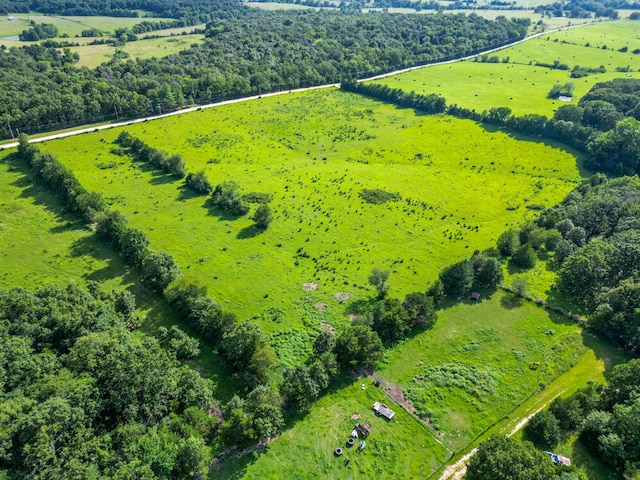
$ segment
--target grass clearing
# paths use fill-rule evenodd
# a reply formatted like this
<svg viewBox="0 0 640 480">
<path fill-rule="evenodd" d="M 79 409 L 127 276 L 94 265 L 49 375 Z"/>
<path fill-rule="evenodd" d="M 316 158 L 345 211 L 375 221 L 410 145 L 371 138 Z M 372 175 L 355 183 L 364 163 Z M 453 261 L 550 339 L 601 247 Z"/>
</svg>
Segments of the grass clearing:
<svg viewBox="0 0 640 480">
<path fill-rule="evenodd" d="M 630 53 L 640 46 L 640 40 L 635 30 L 638 22 L 622 21 L 604 22 L 543 36 L 503 50 L 493 54 L 503 60 L 508 57 L 508 63 L 487 63 L 468 61 L 422 68 L 376 81 L 396 88 L 426 94 L 435 93 L 444 96 L 448 103 L 483 111 L 492 107 L 507 106 L 517 115 L 536 113 L 550 116 L 563 102 L 546 98 L 554 84 L 572 81 L 576 86 L 574 103 L 596 83 L 623 76 L 640 78 L 640 55 Z M 575 79 L 570 78 L 570 71 L 556 70 L 535 66 L 536 61 L 553 64 L 554 60 L 567 64 L 571 70 L 575 65 L 594 67 L 605 65 L 607 73 Z M 634 71 L 629 73 L 615 71 L 617 67 L 628 67 Z M 624 53 L 616 50 L 625 46 L 629 49 Z M 600 48 L 607 42 L 607 51 Z M 592 47 L 584 47 L 587 42 Z"/>
<path fill-rule="evenodd" d="M 143 18 L 96 16 L 66 16 L 46 15 L 35 13 L 24 14 L 20 13 L 12 13 L 0 19 L 0 43 L 4 37 L 11 36 L 16 36 L 26 29 L 30 28 L 30 22 L 53 24 L 58 28 L 60 35 L 66 34 L 70 37 L 67 41 L 75 41 L 73 37 L 80 36 L 83 30 L 96 29 L 105 33 L 112 33 L 116 28 L 131 27 L 145 20 L 156 21 L 166 20 L 170 21 L 173 19 L 161 18 Z M 28 44 L 34 42 L 19 42 L 17 41 L 10 44 L 15 46 L 22 44 Z M 13 21 L 7 20 L 9 16 L 17 18 Z"/>
<path fill-rule="evenodd" d="M 189 171 L 205 170 L 212 184 L 234 180 L 243 193 L 261 192 L 273 195 L 274 222 L 265 233 L 257 230 L 248 216 L 235 219 L 211 208 L 205 197 L 197 197 L 185 190 L 181 182 L 135 163 L 129 157 L 110 154 L 120 128 L 45 143 L 42 148 L 56 153 L 88 189 L 99 191 L 136 226 L 148 234 L 154 248 L 171 251 L 186 274 L 202 279 L 215 299 L 243 319 L 254 318 L 266 333 L 287 332 L 294 336 L 326 321 L 339 328 L 348 322 L 348 307 L 333 297 L 343 291 L 356 300 L 372 295 L 365 281 L 372 267 L 391 269 L 392 296 L 424 290 L 444 266 L 493 245 L 501 231 L 534 215 L 524 207 L 529 202 L 553 205 L 574 187 L 581 174 L 571 153 L 533 141 L 519 141 L 504 133 L 487 131 L 473 122 L 442 116 L 427 116 L 335 90 L 267 98 L 134 125 L 125 129 L 152 146 L 183 154 Z M 376 205 L 365 203 L 358 194 L 366 188 L 400 193 L 402 201 Z M 317 282 L 316 291 L 304 291 L 304 283 Z"/>
<path fill-rule="evenodd" d="M 127 43 L 118 49 L 122 50 L 127 53 L 134 59 L 139 58 L 143 59 L 156 57 L 159 58 L 174 54 L 187 49 L 194 43 L 201 43 L 205 38 L 203 34 L 191 34 L 187 35 L 182 35 L 164 36 L 160 38 L 149 38 Z M 116 51 L 116 47 L 105 44 L 100 45 L 83 45 L 70 48 L 72 52 L 76 52 L 80 55 L 80 59 L 76 65 L 82 67 L 94 68 L 103 63 L 111 59 Z M 163 31 L 153 32 L 147 35 L 155 34 L 161 35 Z M 187 31 L 192 31 L 196 27 L 192 27 Z"/>
<path fill-rule="evenodd" d="M 259 457 L 232 460 L 232 468 L 220 471 L 213 470 L 210 478 L 281 479 L 284 471 L 293 479 L 340 479 L 363 478 L 389 479 L 400 478 L 427 478 L 450 456 L 447 450 L 435 440 L 427 427 L 402 409 L 367 379 L 359 379 L 355 381 L 348 381 L 316 402 L 308 415 L 299 420 L 268 446 L 266 452 Z M 367 421 L 372 427 L 372 432 L 366 440 L 366 448 L 358 453 L 356 447 L 347 448 L 346 443 L 355 423 Z M 395 420 L 389 422 L 375 415 L 371 407 L 375 401 L 382 401 L 396 412 Z M 340 446 L 344 452 L 340 457 L 334 456 L 334 450 Z M 353 420 L 350 416 L 360 413 L 361 419 Z M 349 466 L 345 468 L 344 461 L 347 456 L 350 460 Z M 229 470 L 234 474 L 229 476 L 221 475 Z M 364 381 L 365 389 L 360 388 Z"/>
<path fill-rule="evenodd" d="M 444 444 L 454 451 L 460 450 L 544 386 L 551 384 L 555 378 L 572 368 L 589 349 L 584 343 L 581 329 L 563 317 L 550 313 L 530 302 L 519 302 L 503 292 L 499 292 L 477 304 L 465 302 L 440 312 L 439 319 L 433 330 L 420 334 L 387 353 L 386 364 L 376 373 L 389 382 L 402 387 L 405 397 L 411 400 L 417 412 L 430 420 Z M 529 368 L 535 362 L 540 362 L 539 368 Z"/>
<path fill-rule="evenodd" d="M 60 285 L 74 283 L 85 287 L 88 280 L 99 281 L 104 291 L 128 289 L 137 296 L 137 313 L 143 318 L 142 329 L 153 335 L 160 326 L 169 327 L 176 323 L 192 335 L 197 336 L 185 326 L 178 322 L 164 301 L 140 288 L 137 273 L 124 264 L 114 251 L 107 247 L 73 214 L 66 212 L 54 195 L 33 185 L 33 178 L 30 172 L 7 152 L 0 154 L 0 256 L 3 266 L 0 276 L 0 288 L 5 289 L 20 287 L 31 290 L 50 284 Z M 213 351 L 201 344 L 201 354 L 193 363 L 203 374 L 218 383 L 218 398 L 229 399 L 235 392 L 228 370 Z"/>
<path fill-rule="evenodd" d="M 278 10 L 299 10 L 310 9 L 319 10 L 320 8 L 297 4 L 291 3 L 265 2 L 243 2 L 247 6 L 258 9 L 271 11 Z"/>
</svg>

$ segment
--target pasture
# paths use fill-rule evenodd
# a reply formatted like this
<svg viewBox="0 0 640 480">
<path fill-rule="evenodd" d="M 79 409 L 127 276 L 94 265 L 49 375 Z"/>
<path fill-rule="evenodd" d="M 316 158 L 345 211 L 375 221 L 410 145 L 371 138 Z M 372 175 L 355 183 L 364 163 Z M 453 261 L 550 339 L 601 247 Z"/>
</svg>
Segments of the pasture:
<svg viewBox="0 0 640 480">
<path fill-rule="evenodd" d="M 127 43 L 117 49 L 127 53 L 133 59 L 139 58 L 143 59 L 155 57 L 163 57 L 174 54 L 187 49 L 193 44 L 202 42 L 204 39 L 204 34 L 195 34 L 181 35 L 175 34 L 165 36 L 165 32 L 176 29 L 167 29 L 143 34 L 144 36 L 155 35 L 163 35 L 159 38 L 145 38 L 141 35 L 140 40 Z M 116 46 L 104 44 L 102 45 L 83 45 L 76 47 L 70 47 L 71 51 L 79 53 L 80 59 L 76 65 L 82 67 L 94 68 L 103 63 L 110 60 L 116 51 Z M 193 31 L 194 27 L 179 30 L 188 31 Z"/>
<path fill-rule="evenodd" d="M 16 21 L 9 21 L 5 15 L 0 20 L 0 42 L 3 37 L 12 36 L 16 36 L 26 29 L 30 28 L 30 22 L 53 24 L 58 28 L 60 36 L 65 34 L 71 37 L 68 41 L 74 41 L 73 37 L 80 37 L 82 30 L 95 29 L 106 34 L 111 33 L 117 28 L 130 27 L 147 19 L 140 17 L 135 18 L 119 17 L 95 16 L 67 16 L 45 15 L 37 13 L 33 13 L 25 14 L 20 13 L 9 15 L 16 18 Z M 21 42 L 15 41 L 10 45 L 28 44 L 33 42 Z M 172 20 L 163 18 L 155 18 L 151 21 Z"/>
<path fill-rule="evenodd" d="M 640 40 L 634 30 L 638 25 L 637 21 L 621 21 L 605 22 L 541 36 L 518 45 L 504 49 L 491 55 L 499 58 L 500 63 L 488 63 L 468 61 L 417 69 L 401 74 L 388 77 L 377 81 L 392 87 L 423 94 L 435 93 L 444 96 L 448 103 L 483 111 L 492 107 L 507 106 L 517 115 L 536 113 L 550 116 L 563 103 L 546 97 L 554 84 L 575 83 L 574 103 L 596 83 L 623 76 L 640 77 L 640 55 L 631 53 L 640 46 Z M 576 65 L 591 67 L 605 66 L 607 72 L 574 79 L 570 77 L 570 70 Z M 568 65 L 569 70 L 561 70 L 535 66 L 537 62 L 553 64 L 555 60 Z M 616 72 L 617 67 L 624 68 L 628 66 L 632 72 Z M 626 46 L 627 52 L 617 51 Z"/>
<path fill-rule="evenodd" d="M 86 288 L 86 281 L 98 281 L 105 292 L 127 289 L 136 295 L 138 315 L 142 318 L 142 329 L 152 334 L 161 326 L 169 327 L 176 323 L 192 335 L 197 336 L 184 325 L 179 323 L 166 304 L 158 296 L 148 294 L 140 284 L 139 276 L 125 264 L 111 248 L 107 247 L 73 214 L 67 213 L 54 194 L 33 185 L 33 178 L 29 170 L 5 151 L 0 156 L 0 255 L 3 267 L 0 274 L 0 289 L 7 289 L 19 287 L 31 290 L 50 284 L 60 285 L 74 283 Z M 218 397 L 225 399 L 231 398 L 235 390 L 225 366 L 209 348 L 201 344 L 201 354 L 194 362 L 206 376 L 218 383 Z"/>
<path fill-rule="evenodd" d="M 5 17 L 0 20 L 0 44 L 8 47 L 32 44 L 37 42 L 22 42 L 18 40 L 18 35 L 24 30 L 29 28 L 30 22 L 55 24 L 58 28 L 61 36 L 66 34 L 70 38 L 57 38 L 81 45 L 70 48 L 72 52 L 76 52 L 80 55 L 80 59 L 76 66 L 93 68 L 111 59 L 117 48 L 109 44 L 88 45 L 97 38 L 80 36 L 83 30 L 96 29 L 104 34 L 103 40 L 108 38 L 116 28 L 130 27 L 145 20 L 158 21 L 171 19 L 157 18 L 148 19 L 143 17 L 133 18 L 124 18 L 93 16 L 82 17 L 66 16 L 54 16 L 31 13 L 11 15 L 18 20 L 10 21 Z M 128 54 L 132 58 L 147 58 L 167 56 L 189 48 L 193 44 L 202 42 L 205 36 L 201 34 L 190 34 L 195 29 L 201 29 L 206 26 L 202 24 L 190 27 L 166 29 L 149 32 L 139 35 L 140 40 L 133 42 L 129 42 L 118 48 Z"/>
<path fill-rule="evenodd" d="M 287 332 L 287 340 L 301 335 L 310 325 L 318 327 L 321 319 L 339 328 L 348 322 L 349 306 L 337 299 L 343 292 L 353 301 L 373 295 L 366 279 L 374 266 L 391 270 L 391 295 L 400 296 L 413 291 L 424 291 L 444 266 L 470 256 L 474 250 L 490 247 L 503 230 L 533 216 L 527 203 L 551 205 L 562 199 L 581 177 L 575 156 L 561 148 L 488 130 L 474 123 L 443 116 L 426 116 L 334 89 L 266 98 L 133 125 L 125 129 L 155 147 L 182 154 L 189 171 L 205 170 L 212 184 L 234 180 L 243 194 L 258 192 L 271 194 L 274 221 L 266 232 L 254 227 L 249 215 L 237 218 L 212 208 L 207 198 L 186 191 L 183 182 L 113 153 L 120 128 L 44 143 L 42 149 L 55 152 L 63 163 L 72 168 L 85 188 L 98 191 L 136 227 L 148 233 L 153 248 L 172 252 L 186 274 L 204 282 L 215 299 L 242 319 L 254 318 L 266 333 Z M 400 194 L 403 200 L 379 205 L 364 203 L 359 192 L 377 188 Z"/>
</svg>

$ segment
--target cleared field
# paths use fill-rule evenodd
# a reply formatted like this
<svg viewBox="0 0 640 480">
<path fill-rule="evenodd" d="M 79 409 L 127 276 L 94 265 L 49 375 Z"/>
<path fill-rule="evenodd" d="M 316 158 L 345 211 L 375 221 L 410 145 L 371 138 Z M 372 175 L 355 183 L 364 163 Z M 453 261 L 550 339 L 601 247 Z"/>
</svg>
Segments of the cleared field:
<svg viewBox="0 0 640 480">
<path fill-rule="evenodd" d="M 493 54 L 508 63 L 487 63 L 468 61 L 418 69 L 376 81 L 397 88 L 422 94 L 435 93 L 444 96 L 450 104 L 456 103 L 461 106 L 481 111 L 498 106 L 509 106 L 515 114 L 537 113 L 551 116 L 561 102 L 547 98 L 547 94 L 555 83 L 573 82 L 576 86 L 574 103 L 596 83 L 623 76 L 640 78 L 640 55 L 631 52 L 640 46 L 640 40 L 636 31 L 638 23 L 631 21 L 615 21 L 596 24 L 543 36 L 503 50 Z M 555 60 L 568 65 L 570 69 L 577 65 L 592 67 L 604 66 L 608 72 L 576 79 L 570 78 L 570 71 L 557 70 L 536 66 L 536 62 L 553 64 Z M 616 71 L 616 67 L 628 67 L 634 71 L 629 73 Z M 625 46 L 629 47 L 627 52 L 618 52 Z M 607 50 L 600 48 L 607 42 Z M 584 47 L 587 42 L 592 47 Z"/>
<path fill-rule="evenodd" d="M 4 37 L 17 35 L 30 26 L 30 22 L 53 24 L 58 28 L 60 35 L 66 34 L 70 37 L 80 36 L 81 31 L 94 28 L 106 33 L 112 32 L 117 28 L 130 27 L 145 20 L 159 21 L 172 19 L 160 18 L 146 19 L 141 17 L 135 18 L 96 16 L 66 16 L 44 15 L 35 13 L 23 14 L 9 14 L 9 16 L 17 18 L 15 21 L 9 21 L 7 16 L 3 16 L 0 20 L 0 38 Z M 21 44 L 27 44 L 30 42 L 18 42 Z"/>
<path fill-rule="evenodd" d="M 284 471 L 289 478 L 304 479 L 338 479 L 369 478 L 383 479 L 410 478 L 427 478 L 450 456 L 447 450 L 436 441 L 426 426 L 407 413 L 369 380 L 360 379 L 324 396 L 314 404 L 310 413 L 268 445 L 267 451 L 252 463 L 249 458 L 242 459 L 245 465 L 235 460 L 220 471 L 214 469 L 210 478 L 282 479 Z M 371 433 L 366 439 L 366 448 L 358 452 L 356 448 L 360 439 L 356 439 L 356 447 L 346 448 L 346 443 L 355 423 L 367 421 L 372 427 Z M 389 422 L 375 415 L 371 407 L 375 401 L 382 401 L 396 412 L 395 420 Z M 345 452 L 339 457 L 334 456 L 334 450 L 340 446 Z M 361 414 L 361 419 L 351 420 L 353 414 Z M 348 467 L 344 465 L 345 457 L 350 459 Z M 363 381 L 366 389 L 360 388 Z"/>
<path fill-rule="evenodd" d="M 615 349 L 561 318 L 551 316 L 539 307 L 527 302 L 518 305 L 502 292 L 478 304 L 460 304 L 441 312 L 435 329 L 420 334 L 389 352 L 384 365 L 374 376 L 397 384 L 394 393 L 397 399 L 399 385 L 410 398 L 412 389 L 423 394 L 413 400 L 413 407 L 431 410 L 434 414 L 435 435 L 448 449 L 464 453 L 466 444 L 475 445 L 492 433 L 511 434 L 530 415 L 559 395 L 568 395 L 592 380 L 603 383 L 605 371 L 627 359 Z M 387 398 L 388 405 L 401 415 L 396 423 L 386 423 L 375 417 L 365 419 L 374 425 L 375 442 L 384 441 L 382 452 L 376 442 L 376 456 L 385 461 L 381 469 L 370 471 L 368 465 L 342 474 L 342 463 L 330 455 L 350 427 L 350 414 L 369 413 L 370 403 L 386 396 L 364 379 L 366 390 L 362 392 L 359 380 L 327 395 L 314 405 L 309 415 L 295 424 L 268 447 L 266 453 L 232 460 L 221 472 L 233 471 L 233 478 L 275 478 L 285 469 L 300 478 L 428 478 L 434 466 L 442 463 L 444 445 L 434 444 L 431 434 L 416 428 L 409 440 L 405 438 L 408 422 L 405 411 Z M 456 362 L 465 382 L 447 386 L 430 384 L 424 372 Z M 578 455 L 568 447 L 580 470 L 599 480 L 597 465 L 584 455 Z M 403 471 L 394 456 L 398 452 L 405 456 L 406 467 Z M 415 461 L 422 447 L 430 453 L 421 461 Z M 349 455 L 352 462 L 369 461 L 359 455 Z M 534 361 L 541 361 L 540 369 L 533 370 L 528 367 Z M 484 392 L 480 397 L 468 391 Z M 420 469 L 408 469 L 416 462 Z M 459 454 L 446 462 L 458 460 Z M 218 478 L 216 470 L 211 477 Z M 442 375 L 436 380 L 444 382 Z"/>
<path fill-rule="evenodd" d="M 126 129 L 153 146 L 182 154 L 190 171 L 204 169 L 213 184 L 233 179 L 244 193 L 261 192 L 271 194 L 275 220 L 264 234 L 257 230 L 248 216 L 236 219 L 211 208 L 205 197 L 194 197 L 181 182 L 111 153 L 118 129 L 49 142 L 42 148 L 56 153 L 62 162 L 70 166 L 88 189 L 99 191 L 137 227 L 147 232 L 154 248 L 171 251 L 187 274 L 200 278 L 217 300 L 243 318 L 255 318 L 267 333 L 302 328 L 311 310 L 338 328 L 348 322 L 348 308 L 333 298 L 339 292 L 348 292 L 353 300 L 373 295 L 365 280 L 373 267 L 391 269 L 392 296 L 425 290 L 442 267 L 492 245 L 503 230 L 533 216 L 525 207 L 527 202 L 550 205 L 564 197 L 581 176 L 575 158 L 569 152 L 532 141 L 519 141 L 503 133 L 486 131 L 474 123 L 441 116 L 427 116 L 335 90 L 267 98 L 131 126 Z M 402 201 L 378 205 L 366 204 L 358 195 L 364 189 L 380 188 L 401 194 Z M 317 283 L 317 291 L 304 291 L 304 283 Z"/>
<path fill-rule="evenodd" d="M 243 2 L 248 6 L 254 8 L 271 11 L 276 10 L 289 10 L 318 9 L 317 8 L 304 5 L 300 5 L 291 3 L 263 2 Z"/>
<path fill-rule="evenodd" d="M 143 318 L 143 330 L 154 334 L 159 326 L 170 326 L 176 323 L 176 319 L 166 305 L 159 297 L 147 294 L 140 286 L 137 274 L 129 269 L 112 250 L 108 248 L 73 215 L 66 212 L 55 196 L 33 185 L 33 178 L 26 168 L 4 151 L 0 156 L 0 254 L 2 261 L 0 277 L 0 289 L 20 287 L 31 290 L 50 284 L 60 285 L 74 283 L 86 287 L 86 282 L 91 280 L 100 282 L 104 291 L 128 289 L 137 296 L 137 313 Z M 229 379 L 229 373 L 213 351 L 201 344 L 201 354 L 194 363 L 206 375 L 218 384 L 218 396 L 226 400 L 234 394 L 235 388 Z"/>
<path fill-rule="evenodd" d="M 133 42 L 129 42 L 118 48 L 129 54 L 131 58 L 143 58 L 162 57 L 177 53 L 188 48 L 193 44 L 202 42 L 205 36 L 201 34 L 192 34 L 190 35 L 178 35 L 155 38 L 143 39 Z M 83 45 L 78 47 L 71 47 L 71 52 L 76 52 L 80 55 L 80 59 L 77 65 L 93 68 L 111 59 L 117 48 L 111 45 Z M 161 30 L 162 31 L 152 32 L 144 35 L 163 35 L 165 31 Z M 188 31 L 192 31 L 196 27 L 191 27 Z"/>
</svg>

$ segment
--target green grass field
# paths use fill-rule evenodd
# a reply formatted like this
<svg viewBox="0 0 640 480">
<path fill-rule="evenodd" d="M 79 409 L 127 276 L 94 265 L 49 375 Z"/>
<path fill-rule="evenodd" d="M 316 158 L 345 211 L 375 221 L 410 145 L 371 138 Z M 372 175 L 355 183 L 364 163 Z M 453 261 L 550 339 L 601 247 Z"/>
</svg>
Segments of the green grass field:
<svg viewBox="0 0 640 480">
<path fill-rule="evenodd" d="M 66 34 L 70 37 L 80 36 L 81 31 L 94 28 L 105 33 L 111 33 L 117 28 L 126 27 L 130 27 L 145 20 L 150 20 L 141 17 L 135 18 L 96 16 L 64 16 L 44 15 L 36 13 L 31 13 L 27 14 L 9 14 L 18 20 L 13 21 L 9 21 L 7 16 L 3 16 L 0 20 L 0 38 L 10 36 L 16 36 L 24 30 L 29 28 L 31 22 L 53 24 L 58 28 L 60 35 Z M 164 18 L 153 18 L 152 21 L 171 20 Z M 18 42 L 21 44 L 27 44 L 31 42 Z M 74 41 L 72 38 L 68 41 Z"/>
<path fill-rule="evenodd" d="M 133 42 L 129 42 L 118 48 L 129 54 L 131 59 L 139 58 L 143 59 L 155 57 L 161 58 L 188 49 L 192 44 L 204 41 L 204 35 L 200 34 L 191 34 L 185 35 L 164 36 L 160 38 L 153 38 L 143 39 Z M 76 52 L 80 55 L 80 59 L 76 65 L 82 67 L 94 68 L 101 64 L 111 59 L 116 50 L 115 46 L 103 44 L 105 45 L 83 45 L 76 47 L 71 47 L 71 52 Z M 175 29 L 169 29 L 150 33 L 145 35 L 157 34 L 158 35 L 164 35 L 164 32 Z M 186 31 L 191 31 L 196 27 L 192 27 Z"/>
<path fill-rule="evenodd" d="M 215 478 L 281 479 L 284 473 L 291 478 L 302 479 L 368 479 L 426 478 L 448 459 L 449 453 L 444 446 L 437 442 L 427 426 L 406 412 L 368 379 L 359 379 L 340 387 L 324 396 L 314 404 L 310 413 L 300 420 L 269 444 L 265 453 L 240 459 L 229 459 L 229 464 L 213 470 L 210 477 Z M 367 421 L 372 427 L 372 432 L 366 440 L 366 448 L 359 453 L 355 447 L 347 449 L 346 442 L 356 422 Z M 396 412 L 395 420 L 389 422 L 375 415 L 371 407 L 375 401 L 382 401 Z M 334 450 L 341 446 L 344 451 L 341 457 L 334 456 Z M 361 414 L 361 419 L 351 420 L 353 414 Z M 349 466 L 345 467 L 344 460 L 347 456 L 350 460 Z M 360 388 L 364 381 L 365 389 Z"/>
<path fill-rule="evenodd" d="M 81 44 L 77 47 L 71 47 L 71 51 L 76 52 L 80 55 L 80 59 L 76 66 L 93 68 L 111 59 L 117 48 L 111 45 L 87 45 L 96 38 L 80 37 L 81 31 L 94 28 L 102 32 L 108 37 L 116 28 L 129 27 L 149 19 L 143 18 L 124 18 L 93 16 L 82 17 L 66 16 L 54 16 L 35 14 L 11 14 L 18 20 L 10 21 L 5 17 L 0 20 L 0 44 L 7 47 L 27 45 L 38 42 L 20 42 L 17 37 L 22 31 L 29 28 L 30 22 L 55 24 L 58 28 L 60 35 L 67 34 L 70 38 L 60 38 L 58 39 Z M 159 30 L 139 35 L 140 40 L 127 43 L 120 48 L 129 54 L 131 58 L 147 58 L 167 56 L 189 48 L 192 44 L 201 42 L 205 36 L 201 34 L 194 34 L 182 35 L 183 31 L 188 33 L 197 28 L 204 28 L 204 24 L 190 27 Z M 150 21 L 171 20 L 171 19 L 154 18 Z M 144 38 L 149 36 L 159 36 L 162 38 Z"/>
<path fill-rule="evenodd" d="M 136 295 L 138 307 L 137 312 L 143 319 L 143 330 L 153 334 L 161 326 L 170 326 L 178 322 L 167 306 L 158 296 L 148 294 L 140 285 L 137 273 L 126 266 L 112 249 L 106 247 L 75 215 L 67 213 L 55 196 L 33 185 L 33 178 L 27 169 L 4 151 L 0 156 L 0 253 L 3 267 L 0 274 L 0 289 L 20 287 L 31 290 L 50 284 L 60 285 L 75 283 L 85 287 L 88 280 L 99 281 L 104 291 L 128 289 Z M 236 391 L 225 366 L 209 348 L 201 344 L 201 354 L 194 363 L 203 373 L 218 384 L 218 397 L 228 399 Z M 180 328 L 187 329 L 185 325 L 179 324 Z"/>
<path fill-rule="evenodd" d="M 515 114 L 537 113 L 549 116 L 563 103 L 556 100 L 548 99 L 547 94 L 555 83 L 563 84 L 570 81 L 575 84 L 574 103 L 596 83 L 623 76 L 640 78 L 640 55 L 631 52 L 640 46 L 640 40 L 634 30 L 638 27 L 638 22 L 622 21 L 605 22 L 543 36 L 503 50 L 493 54 L 503 60 L 508 57 L 508 63 L 487 63 L 468 61 L 417 69 L 410 72 L 389 77 L 376 81 L 396 88 L 426 94 L 435 93 L 444 96 L 449 104 L 455 104 L 480 111 L 499 106 L 509 106 Z M 551 63 L 555 60 L 567 64 L 570 69 L 577 65 L 592 67 L 604 66 L 608 72 L 576 79 L 570 78 L 570 72 L 535 66 L 536 62 Z M 629 73 L 617 72 L 615 67 L 628 67 L 634 70 Z M 625 46 L 629 47 L 626 53 L 617 51 Z M 603 45 L 607 46 L 606 50 L 601 49 Z M 588 42 L 592 47 L 585 47 Z"/>
<path fill-rule="evenodd" d="M 525 208 L 527 202 L 552 206 L 574 187 L 580 175 L 575 157 L 562 149 L 485 130 L 473 122 L 441 116 L 427 116 L 334 90 L 273 97 L 130 126 L 126 129 L 155 147 L 182 153 L 190 171 L 205 170 L 213 184 L 230 180 L 237 182 L 243 193 L 264 192 L 273 195 L 274 222 L 264 234 L 255 229 L 249 216 L 236 219 L 208 207 L 207 200 L 185 191 L 182 182 L 110 153 L 120 129 L 47 142 L 42 148 L 56 153 L 88 189 L 99 191 L 137 227 L 148 233 L 154 248 L 171 251 L 186 274 L 202 279 L 216 299 L 243 319 L 254 317 L 266 333 L 287 331 L 295 337 L 309 321 L 317 325 L 317 315 L 339 328 L 347 322 L 348 308 L 333 298 L 339 292 L 350 293 L 352 301 L 373 294 L 365 281 L 372 267 L 391 269 L 392 296 L 425 289 L 444 266 L 468 256 L 476 249 L 489 248 L 504 229 L 534 215 Z M 358 194 L 364 188 L 380 188 L 400 193 L 404 200 L 380 205 L 365 204 Z M 317 291 L 304 291 L 306 283 L 317 283 Z"/>
<path fill-rule="evenodd" d="M 410 339 L 388 354 L 388 362 L 377 374 L 386 380 L 402 388 L 406 397 L 412 401 L 416 411 L 431 419 L 443 442 L 452 450 L 459 450 L 537 391 L 540 385 L 546 385 L 573 366 L 586 351 L 580 329 L 565 318 L 551 314 L 531 303 L 514 301 L 508 294 L 497 293 L 490 299 L 486 299 L 478 304 L 464 303 L 443 311 L 434 329 Z M 528 367 L 534 362 L 541 362 L 540 368 L 534 370 Z M 449 379 L 456 377 L 456 383 L 450 384 Z"/>
</svg>

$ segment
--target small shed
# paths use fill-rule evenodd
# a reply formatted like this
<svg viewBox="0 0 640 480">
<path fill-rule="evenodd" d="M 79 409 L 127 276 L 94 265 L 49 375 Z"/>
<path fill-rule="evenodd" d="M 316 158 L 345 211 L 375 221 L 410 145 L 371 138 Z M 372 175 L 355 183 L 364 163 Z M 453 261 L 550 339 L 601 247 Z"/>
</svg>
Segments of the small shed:
<svg viewBox="0 0 640 480">
<path fill-rule="evenodd" d="M 367 438 L 370 433 L 372 428 L 371 425 L 366 422 L 361 422 L 363 423 L 356 423 L 355 428 L 363 438 Z"/>
<path fill-rule="evenodd" d="M 470 298 L 475 301 L 478 301 L 480 298 L 480 293 L 476 292 L 472 292 L 474 293 L 471 293 Z"/>
<path fill-rule="evenodd" d="M 385 405 L 379 402 L 375 402 L 372 407 L 375 412 L 380 415 L 390 420 L 395 416 L 395 412 L 389 408 Z"/>
</svg>

